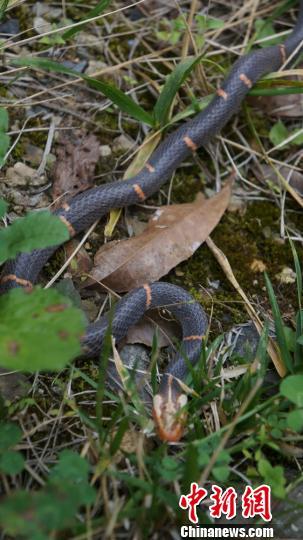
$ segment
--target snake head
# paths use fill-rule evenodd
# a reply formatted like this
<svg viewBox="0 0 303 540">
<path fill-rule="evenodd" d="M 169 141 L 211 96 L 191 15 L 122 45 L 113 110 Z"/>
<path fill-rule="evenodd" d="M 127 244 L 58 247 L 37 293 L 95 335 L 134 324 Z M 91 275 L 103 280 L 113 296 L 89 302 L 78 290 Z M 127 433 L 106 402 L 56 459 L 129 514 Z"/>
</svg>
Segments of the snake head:
<svg viewBox="0 0 303 540">
<path fill-rule="evenodd" d="M 171 442 L 177 442 L 182 437 L 186 420 L 187 414 L 184 408 L 187 402 L 187 398 L 186 394 L 182 393 L 179 385 L 172 375 L 167 375 L 161 383 L 160 392 L 154 396 L 153 403 L 153 415 L 159 436 L 161 440 Z"/>
</svg>

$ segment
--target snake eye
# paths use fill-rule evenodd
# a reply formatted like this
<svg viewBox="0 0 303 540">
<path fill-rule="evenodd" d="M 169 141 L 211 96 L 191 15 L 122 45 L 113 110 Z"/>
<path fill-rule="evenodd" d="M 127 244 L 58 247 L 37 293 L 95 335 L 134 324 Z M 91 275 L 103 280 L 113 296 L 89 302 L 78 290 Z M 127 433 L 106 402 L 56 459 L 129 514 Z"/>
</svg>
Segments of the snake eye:
<svg viewBox="0 0 303 540">
<path fill-rule="evenodd" d="M 183 434 L 185 424 L 187 416 L 187 414 L 184 408 L 187 402 L 187 396 L 184 394 L 172 394 L 168 393 L 167 395 L 158 394 L 154 396 L 153 405 L 153 415 L 159 436 L 163 441 L 174 442 L 179 441 Z"/>
</svg>

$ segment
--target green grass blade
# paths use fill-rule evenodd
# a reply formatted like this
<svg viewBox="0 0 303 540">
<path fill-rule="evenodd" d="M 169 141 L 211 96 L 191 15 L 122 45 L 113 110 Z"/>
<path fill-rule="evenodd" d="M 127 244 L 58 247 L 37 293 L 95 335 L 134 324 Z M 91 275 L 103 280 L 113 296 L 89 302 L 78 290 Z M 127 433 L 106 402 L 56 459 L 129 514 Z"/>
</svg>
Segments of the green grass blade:
<svg viewBox="0 0 303 540">
<path fill-rule="evenodd" d="M 108 98 L 124 112 L 139 121 L 151 126 L 154 124 L 153 117 L 128 96 L 115 86 L 111 84 L 103 82 L 83 74 L 77 72 L 58 63 L 45 58 L 33 58 L 25 57 L 23 58 L 19 58 L 13 61 L 14 66 L 15 65 L 45 70 L 81 78 L 98 91 Z"/>
<path fill-rule="evenodd" d="M 303 356 L 303 346 L 297 341 L 303 334 L 303 322 L 302 299 L 302 273 L 300 263 L 296 249 L 293 240 L 289 239 L 292 251 L 295 266 L 297 287 L 298 305 L 298 311 L 296 317 L 296 340 L 295 344 L 294 357 L 295 365 L 297 366 L 301 365 L 302 360 Z"/>
<path fill-rule="evenodd" d="M 10 0 L 2 0 L 0 7 L 0 21 L 1 21 L 4 15 L 8 5 L 9 1 Z"/>
<path fill-rule="evenodd" d="M 86 14 L 81 20 L 83 20 L 83 25 L 76 26 L 75 28 L 71 28 L 65 32 L 62 36 L 64 40 L 70 39 L 72 37 L 79 32 L 82 31 L 85 26 L 86 22 L 85 21 L 97 16 L 103 12 L 107 7 L 110 3 L 111 0 L 101 0 L 97 5 Z"/>
<path fill-rule="evenodd" d="M 297 86 L 297 85 L 281 87 L 271 87 L 266 88 L 262 87 L 258 87 L 258 85 L 257 84 L 254 88 L 249 91 L 248 95 L 251 96 L 272 96 L 283 95 L 302 94 L 303 92 L 303 87 Z"/>
<path fill-rule="evenodd" d="M 272 309 L 275 325 L 277 340 L 283 360 L 288 370 L 292 373 L 293 371 L 293 362 L 290 354 L 287 347 L 287 343 L 285 333 L 284 331 L 282 318 L 273 288 L 270 280 L 267 274 L 265 272 L 265 277 L 266 285 Z"/>
<path fill-rule="evenodd" d="M 300 311 L 302 308 L 302 275 L 300 263 L 297 252 L 295 248 L 295 246 L 292 240 L 290 239 L 289 239 L 292 251 L 295 266 L 296 276 L 297 287 L 298 301 L 298 305 Z"/>
<path fill-rule="evenodd" d="M 170 109 L 174 99 L 180 87 L 201 59 L 201 54 L 200 56 L 188 58 L 179 64 L 171 74 L 167 78 L 154 108 L 154 115 L 156 123 L 161 126 L 165 125 L 168 119 Z"/>
</svg>

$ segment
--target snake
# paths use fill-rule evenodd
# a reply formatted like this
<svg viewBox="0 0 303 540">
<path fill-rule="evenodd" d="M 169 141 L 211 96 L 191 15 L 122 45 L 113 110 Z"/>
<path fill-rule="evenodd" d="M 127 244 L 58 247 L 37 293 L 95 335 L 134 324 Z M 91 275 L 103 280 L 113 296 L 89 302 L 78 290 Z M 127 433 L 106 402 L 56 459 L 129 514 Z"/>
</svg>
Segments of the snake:
<svg viewBox="0 0 303 540">
<path fill-rule="evenodd" d="M 119 180 L 91 188 L 76 195 L 52 212 L 66 225 L 71 238 L 87 228 L 97 219 L 108 213 L 111 208 L 120 208 L 141 203 L 158 190 L 169 178 L 182 161 L 210 141 L 239 109 L 244 98 L 256 82 L 266 74 L 280 69 L 289 59 L 297 58 L 303 44 L 303 0 L 300 0 L 298 19 L 293 29 L 283 44 L 277 44 L 251 51 L 238 59 L 206 108 L 165 137 L 156 149 L 138 174 L 126 180 Z M 117 302 L 111 323 L 111 332 L 118 343 L 127 333 L 128 329 L 139 321 L 147 310 L 162 307 L 168 309 L 180 323 L 182 328 L 182 339 L 180 346 L 161 377 L 158 389 L 153 399 L 153 414 L 158 434 L 163 441 L 173 442 L 181 439 L 186 423 L 186 412 L 187 394 L 184 383 L 189 371 L 189 365 L 197 363 L 201 355 L 202 345 L 208 329 L 208 319 L 200 303 L 181 287 L 167 282 L 146 283 L 130 292 Z M 53 246 L 20 254 L 13 260 L 9 260 L 5 265 L 1 276 L 0 293 L 4 293 L 19 286 L 31 291 L 38 278 L 40 271 L 58 246 Z M 109 323 L 109 317 L 106 315 L 99 320 L 88 325 L 81 344 L 84 356 L 93 357 L 99 354 Z"/>
</svg>

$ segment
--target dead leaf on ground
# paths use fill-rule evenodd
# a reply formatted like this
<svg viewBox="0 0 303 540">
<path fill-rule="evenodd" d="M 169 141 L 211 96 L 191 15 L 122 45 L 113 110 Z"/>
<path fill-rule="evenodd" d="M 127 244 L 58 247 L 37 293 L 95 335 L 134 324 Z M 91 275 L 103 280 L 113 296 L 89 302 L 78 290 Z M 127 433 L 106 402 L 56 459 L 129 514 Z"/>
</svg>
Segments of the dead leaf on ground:
<svg viewBox="0 0 303 540">
<path fill-rule="evenodd" d="M 53 198 L 56 199 L 63 194 L 68 194 L 68 198 L 91 187 L 92 185 L 92 178 L 95 168 L 100 156 L 100 144 L 95 135 L 77 132 L 70 136 L 62 136 L 59 140 L 59 144 L 56 151 L 57 160 L 53 169 L 53 176 L 54 180 L 53 184 L 52 193 Z"/>
<path fill-rule="evenodd" d="M 94 267 L 90 275 L 92 279 L 88 281 L 87 285 L 91 285 L 94 281 L 101 282 L 107 287 L 118 292 L 128 291 L 145 283 L 156 281 L 166 274 L 179 263 L 189 258 L 205 240 L 216 226 L 227 208 L 231 193 L 232 183 L 230 180 L 221 191 L 210 199 L 206 200 L 202 194 L 198 194 L 197 199 L 192 203 L 181 204 L 162 207 L 156 212 L 149 222 L 147 227 L 142 234 L 124 241 L 114 241 L 102 246 L 95 256 Z"/>
<path fill-rule="evenodd" d="M 153 310 L 138 323 L 129 328 L 125 341 L 128 344 L 140 343 L 150 347 L 152 346 L 154 337 L 157 330 L 157 344 L 159 348 L 170 346 L 175 342 L 176 338 L 181 340 L 182 336 L 179 324 L 172 318 L 166 318 L 160 315 L 158 311 Z"/>
<path fill-rule="evenodd" d="M 152 11 L 170 7 L 169 8 L 170 18 L 174 18 L 178 13 L 178 12 L 175 1 L 173 0 L 150 0 L 148 6 L 140 5 L 138 5 L 139 10 L 146 16 L 150 17 L 150 15 Z"/>
<path fill-rule="evenodd" d="M 298 93 L 296 94 L 274 95 L 270 96 L 249 96 L 248 99 L 249 104 L 264 111 L 267 115 L 279 118 L 285 117 L 294 118 L 302 118 L 303 114 L 303 94 Z M 283 75 L 283 80 L 278 81 L 282 84 L 284 79 L 286 85 L 287 83 L 292 80 L 303 82 L 303 76 L 299 75 L 295 76 L 294 73 L 288 77 L 284 76 Z M 299 72 L 302 73 L 302 69 L 297 68 Z"/>
<path fill-rule="evenodd" d="M 280 166 L 282 167 L 277 167 L 278 171 L 287 182 L 289 181 L 289 185 L 297 192 L 303 197 L 303 173 L 296 170 L 292 170 L 286 166 Z M 257 168 L 254 172 L 258 179 L 264 181 L 264 180 L 272 182 L 280 186 L 281 188 L 281 183 L 277 174 L 273 167 L 269 165 L 264 165 Z"/>
<path fill-rule="evenodd" d="M 93 264 L 92 260 L 84 246 L 83 245 L 73 258 L 69 266 L 69 270 L 71 274 L 75 277 L 80 277 L 84 274 L 87 274 L 91 269 Z M 73 239 L 65 244 L 65 251 L 67 259 L 73 254 L 77 247 L 78 247 L 79 243 L 76 239 Z"/>
<path fill-rule="evenodd" d="M 303 94 L 285 94 L 287 95 L 265 96 L 260 96 L 256 97 L 252 96 L 249 97 L 249 104 L 265 112 L 269 116 L 280 118 L 285 117 L 293 118 L 302 117 L 303 113 Z"/>
</svg>

